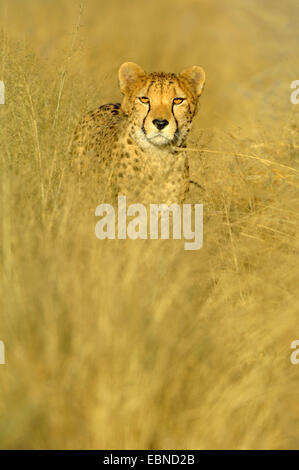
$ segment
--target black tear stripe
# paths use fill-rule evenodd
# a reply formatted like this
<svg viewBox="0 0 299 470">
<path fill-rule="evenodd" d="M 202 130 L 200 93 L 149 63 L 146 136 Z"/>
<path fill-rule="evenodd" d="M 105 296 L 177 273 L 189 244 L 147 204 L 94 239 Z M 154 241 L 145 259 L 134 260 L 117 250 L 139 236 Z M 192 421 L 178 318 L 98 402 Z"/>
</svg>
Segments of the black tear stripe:
<svg viewBox="0 0 299 470">
<path fill-rule="evenodd" d="M 144 124 L 145 126 L 145 123 L 146 119 L 151 109 L 150 102 L 148 105 L 148 110 L 145 117 L 144 117 L 142 125 L 142 129 L 145 135 L 146 135 Z"/>
<path fill-rule="evenodd" d="M 176 125 L 176 130 L 174 134 L 178 138 L 179 133 L 178 122 L 174 113 L 174 104 L 172 101 L 172 114 L 174 118 Z"/>
<path fill-rule="evenodd" d="M 145 135 L 146 135 L 144 124 L 145 126 L 145 123 L 146 119 L 151 109 L 151 105 L 149 100 L 148 106 L 148 110 L 145 117 L 144 117 L 143 121 L 142 126 L 141 128 Z M 145 93 L 147 94 L 144 96 L 147 96 L 149 91 L 152 86 L 154 82 L 155 81 L 151 81 Z"/>
</svg>

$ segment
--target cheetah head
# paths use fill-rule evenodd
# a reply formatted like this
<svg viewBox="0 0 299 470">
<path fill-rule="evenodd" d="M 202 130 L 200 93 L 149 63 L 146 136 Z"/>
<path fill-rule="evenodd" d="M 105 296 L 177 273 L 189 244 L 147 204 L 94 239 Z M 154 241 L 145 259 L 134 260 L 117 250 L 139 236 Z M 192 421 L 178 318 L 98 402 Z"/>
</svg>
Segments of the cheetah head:
<svg viewBox="0 0 299 470">
<path fill-rule="evenodd" d="M 198 101 L 203 89 L 205 78 L 205 71 L 200 66 L 193 66 L 186 69 L 178 75 L 171 73 L 147 73 L 137 64 L 130 62 L 126 62 L 119 68 L 119 82 L 121 91 L 123 95 L 122 109 L 128 116 L 132 125 L 133 136 L 141 148 L 179 146 L 183 145 L 190 130 L 192 121 L 198 109 Z"/>
</svg>

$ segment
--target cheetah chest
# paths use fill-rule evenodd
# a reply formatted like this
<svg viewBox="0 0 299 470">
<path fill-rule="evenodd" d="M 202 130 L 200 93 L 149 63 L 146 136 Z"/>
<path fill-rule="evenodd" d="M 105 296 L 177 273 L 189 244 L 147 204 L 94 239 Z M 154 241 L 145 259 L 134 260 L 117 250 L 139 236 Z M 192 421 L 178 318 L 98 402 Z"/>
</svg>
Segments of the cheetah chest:
<svg viewBox="0 0 299 470">
<path fill-rule="evenodd" d="M 131 140 L 127 138 L 120 142 L 119 148 L 115 150 L 115 154 L 113 160 L 115 163 L 115 177 L 118 194 L 130 196 L 137 202 L 151 202 L 166 203 L 181 202 L 182 196 L 185 190 L 187 174 L 186 173 L 186 156 L 184 152 L 171 152 L 170 149 L 149 151 L 142 150 Z"/>
</svg>

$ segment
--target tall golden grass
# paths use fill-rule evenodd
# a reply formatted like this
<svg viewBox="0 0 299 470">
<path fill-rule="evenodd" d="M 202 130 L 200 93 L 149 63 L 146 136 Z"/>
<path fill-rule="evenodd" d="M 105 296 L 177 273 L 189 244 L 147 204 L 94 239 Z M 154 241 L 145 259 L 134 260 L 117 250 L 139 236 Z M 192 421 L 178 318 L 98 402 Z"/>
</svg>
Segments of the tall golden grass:
<svg viewBox="0 0 299 470">
<path fill-rule="evenodd" d="M 81 5 L 71 0 L 0 0 L 0 78 L 6 84 L 6 105 L 0 106 L 1 242 L 1 291 L 0 340 L 5 342 L 7 364 L 0 366 L 0 447 L 6 449 L 95 449 L 293 449 L 299 447 L 298 366 L 290 364 L 291 342 L 299 337 L 298 308 L 298 119 L 299 105 L 290 104 L 290 83 L 298 77 L 298 27 L 299 3 L 295 0 L 230 0 L 167 0 L 148 2 L 138 0 L 86 1 Z M 105 199 L 94 173 L 85 176 L 70 171 L 68 150 L 75 125 L 83 113 L 106 102 L 120 100 L 116 77 L 119 64 L 132 59 L 147 70 L 178 71 L 194 63 L 206 68 L 207 82 L 189 145 L 192 177 L 205 188 L 193 190 L 190 199 L 204 204 L 204 246 L 199 252 L 185 252 L 181 241 L 98 241 L 95 236 L 95 207 Z"/>
</svg>

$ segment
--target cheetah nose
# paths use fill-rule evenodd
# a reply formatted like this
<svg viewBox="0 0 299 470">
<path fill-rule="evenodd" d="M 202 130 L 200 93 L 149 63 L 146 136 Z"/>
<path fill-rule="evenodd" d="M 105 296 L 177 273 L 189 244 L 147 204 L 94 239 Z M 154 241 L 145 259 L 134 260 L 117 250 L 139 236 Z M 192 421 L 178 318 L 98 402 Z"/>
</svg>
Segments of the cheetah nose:
<svg viewBox="0 0 299 470">
<path fill-rule="evenodd" d="M 169 123 L 166 119 L 162 120 L 158 119 L 155 119 L 152 121 L 155 126 L 160 130 L 161 130 L 166 127 Z"/>
</svg>

